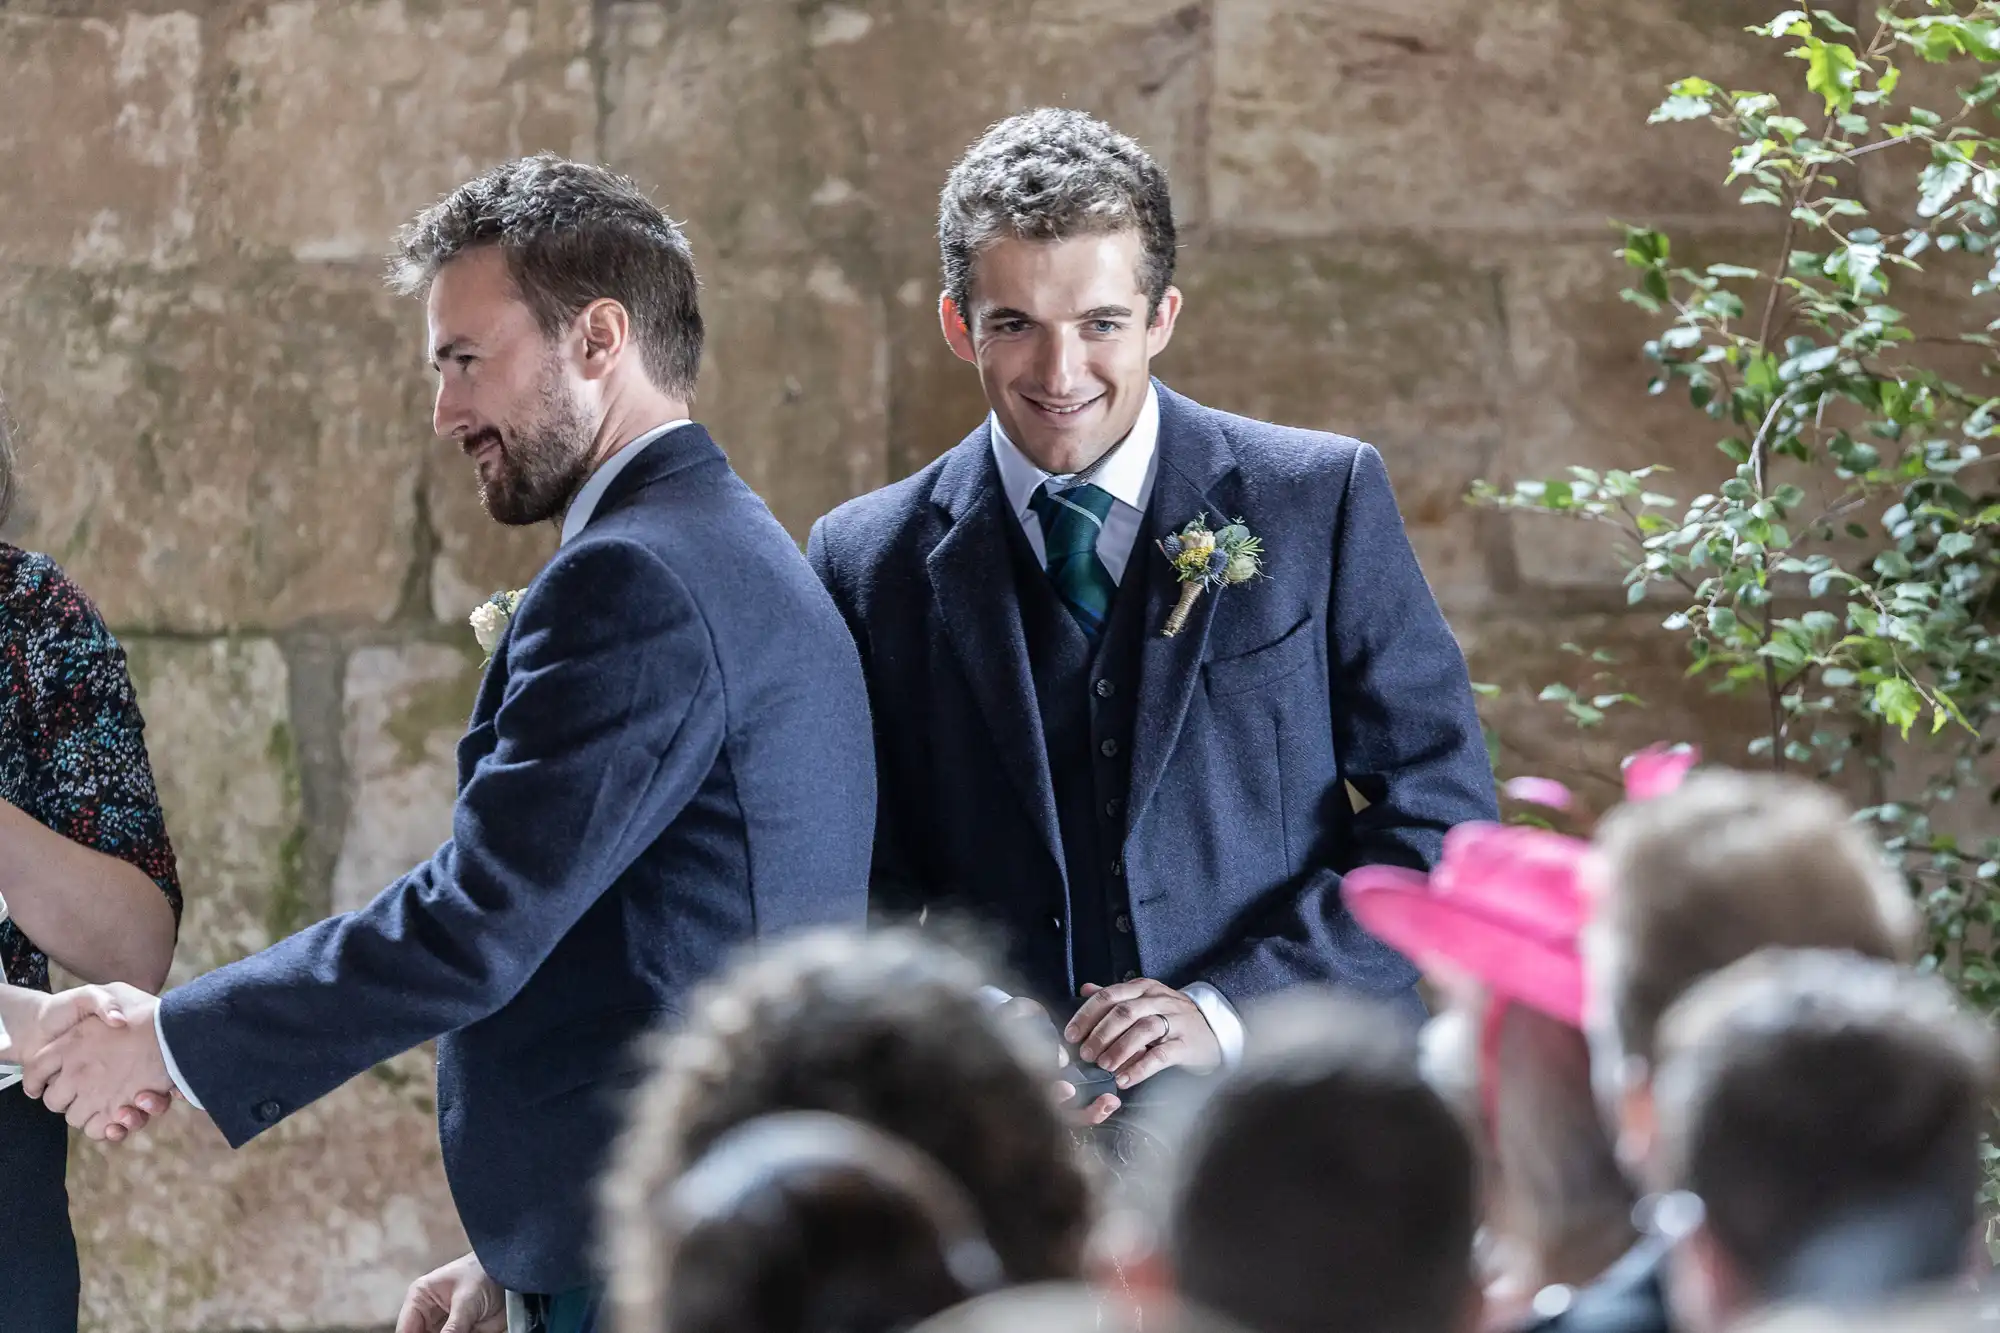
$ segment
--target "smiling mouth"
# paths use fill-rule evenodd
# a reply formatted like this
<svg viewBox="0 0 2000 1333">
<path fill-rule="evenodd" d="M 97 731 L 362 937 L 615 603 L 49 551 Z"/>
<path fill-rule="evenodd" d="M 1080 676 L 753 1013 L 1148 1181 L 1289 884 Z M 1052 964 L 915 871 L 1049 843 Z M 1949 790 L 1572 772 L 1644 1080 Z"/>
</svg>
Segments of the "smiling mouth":
<svg viewBox="0 0 2000 1333">
<path fill-rule="evenodd" d="M 1052 404 L 1029 397 L 1025 400 L 1041 412 L 1050 416 L 1061 417 L 1073 416 L 1094 405 L 1101 400 L 1102 394 L 1081 403 L 1066 405 Z"/>
</svg>

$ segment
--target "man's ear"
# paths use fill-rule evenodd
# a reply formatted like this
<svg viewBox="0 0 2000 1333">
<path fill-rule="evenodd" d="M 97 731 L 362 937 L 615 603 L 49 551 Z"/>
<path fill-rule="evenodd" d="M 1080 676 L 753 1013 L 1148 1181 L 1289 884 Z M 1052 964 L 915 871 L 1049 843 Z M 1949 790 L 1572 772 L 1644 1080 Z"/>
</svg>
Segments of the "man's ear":
<svg viewBox="0 0 2000 1333">
<path fill-rule="evenodd" d="M 621 360 L 630 342 L 631 335 L 629 314 L 620 302 L 602 297 L 588 305 L 578 314 L 575 326 L 581 338 L 582 363 L 579 369 L 585 378 L 600 378 Z"/>
<path fill-rule="evenodd" d="M 963 311 L 948 294 L 940 297 L 939 308 L 940 325 L 946 341 L 953 351 L 961 360 L 976 364 L 977 356 L 968 321 Z"/>
<path fill-rule="evenodd" d="M 1183 302 L 1183 295 L 1177 287 L 1169 286 L 1155 308 L 1146 333 L 1148 359 L 1156 357 L 1163 352 L 1171 340 Z"/>
</svg>

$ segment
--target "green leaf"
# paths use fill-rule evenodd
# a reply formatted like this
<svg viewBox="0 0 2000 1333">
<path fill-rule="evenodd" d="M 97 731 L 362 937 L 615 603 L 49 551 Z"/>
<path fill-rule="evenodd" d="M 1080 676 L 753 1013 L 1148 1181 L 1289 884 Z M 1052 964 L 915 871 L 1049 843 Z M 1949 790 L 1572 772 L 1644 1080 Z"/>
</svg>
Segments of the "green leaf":
<svg viewBox="0 0 2000 1333">
<path fill-rule="evenodd" d="M 1972 165 L 1960 157 L 1946 161 L 1933 163 L 1925 168 L 1919 179 L 1920 197 L 1917 211 L 1920 217 L 1933 218 L 1943 211 L 1972 178 L 1973 170 Z"/>
<path fill-rule="evenodd" d="M 1839 622 L 1832 613 L 1822 610 L 1816 610 L 1805 613 L 1800 622 L 1802 627 L 1816 635 L 1825 636 L 1835 634 L 1839 628 Z"/>
<path fill-rule="evenodd" d="M 1647 594 L 1647 585 L 1644 579 L 1633 582 L 1627 589 L 1627 599 L 1628 605 L 1635 605 L 1644 600 Z"/>
<path fill-rule="evenodd" d="M 1823 96 L 1828 113 L 1849 110 L 1853 104 L 1857 74 L 1857 59 L 1854 50 L 1845 44 L 1825 42 L 1809 36 L 1806 40 L 1808 68 L 1806 83 L 1808 90 Z"/>
<path fill-rule="evenodd" d="M 1785 509 L 1793 509 L 1805 501 L 1805 492 L 1797 485 L 1787 484 L 1779 487 L 1772 495 L 1773 502 Z"/>
<path fill-rule="evenodd" d="M 1897 727 L 1905 739 L 1921 711 L 1922 700 L 1915 688 L 1901 676 L 1892 676 L 1877 683 L 1874 690 L 1874 706 L 1884 720 Z"/>
<path fill-rule="evenodd" d="M 1854 672 L 1845 668 L 1829 667 L 1822 671 L 1820 677 L 1821 682 L 1826 688 L 1837 689 L 1849 688 L 1856 684 L 1857 678 Z"/>
<path fill-rule="evenodd" d="M 1782 206 L 1786 201 L 1777 191 L 1761 186 L 1753 186 L 1746 189 L 1740 197 L 1740 202 L 1746 205 L 1759 204 Z"/>
<path fill-rule="evenodd" d="M 1726 263 L 1717 263 L 1707 266 L 1706 273 L 1710 276 L 1721 278 L 1757 279 L 1763 276 L 1761 270 L 1741 265 Z"/>
<path fill-rule="evenodd" d="M 1939 554 L 1947 558 L 1954 558 L 1967 553 L 1974 549 L 1977 540 L 1970 534 L 1961 532 L 1952 532 L 1940 538 L 1937 547 Z"/>
<path fill-rule="evenodd" d="M 1664 262 L 1669 256 L 1670 242 L 1663 232 L 1652 229 L 1628 227 L 1625 233 L 1624 257 L 1629 266 L 1644 268 Z"/>
<path fill-rule="evenodd" d="M 1925 60 L 1932 63 L 1940 63 L 1950 60 L 1960 53 L 1960 46 L 1953 32 L 1943 25 L 1929 25 L 1912 34 L 1907 32 L 1899 34 L 1899 38 L 1912 45 Z"/>
<path fill-rule="evenodd" d="M 1747 31 L 1760 35 L 1773 38 L 1790 35 L 1803 35 L 1808 29 L 1804 21 L 1806 17 L 1805 11 L 1797 9 L 1787 9 L 1782 11 L 1766 24 L 1750 26 Z"/>
<path fill-rule="evenodd" d="M 1823 9 L 1814 9 L 1812 14 L 1825 27 L 1837 33 L 1853 35 L 1856 30 L 1839 19 L 1828 11 Z"/>
<path fill-rule="evenodd" d="M 1675 95 L 1664 100 L 1648 117 L 1648 124 L 1697 120 L 1705 118 L 1713 112 L 1713 104 L 1707 98 Z"/>
</svg>

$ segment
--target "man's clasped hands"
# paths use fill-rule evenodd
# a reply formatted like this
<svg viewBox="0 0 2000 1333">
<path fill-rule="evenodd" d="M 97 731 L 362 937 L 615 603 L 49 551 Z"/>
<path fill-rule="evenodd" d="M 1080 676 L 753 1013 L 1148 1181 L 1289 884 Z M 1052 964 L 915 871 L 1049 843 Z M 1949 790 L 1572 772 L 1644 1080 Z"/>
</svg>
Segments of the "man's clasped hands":
<svg viewBox="0 0 2000 1333">
<path fill-rule="evenodd" d="M 155 1029 L 159 998 L 126 984 L 83 986 L 54 995 L 0 983 L 0 1063 L 22 1065 L 24 1090 L 93 1139 L 119 1141 L 171 1107 L 174 1086 Z"/>
</svg>

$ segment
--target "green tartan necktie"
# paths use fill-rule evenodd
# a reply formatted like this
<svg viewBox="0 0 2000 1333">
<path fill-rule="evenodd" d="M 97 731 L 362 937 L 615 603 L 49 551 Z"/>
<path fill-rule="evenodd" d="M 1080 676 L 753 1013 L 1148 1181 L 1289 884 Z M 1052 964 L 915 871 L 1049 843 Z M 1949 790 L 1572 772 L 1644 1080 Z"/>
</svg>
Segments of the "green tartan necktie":
<svg viewBox="0 0 2000 1333">
<path fill-rule="evenodd" d="M 1046 569 L 1060 600 L 1087 637 L 1094 642 L 1102 630 L 1117 585 L 1097 554 L 1097 541 L 1114 499 L 1108 491 L 1087 483 L 1056 492 L 1053 479 L 1036 490 L 1029 504 L 1041 522 L 1044 539 Z"/>
</svg>

